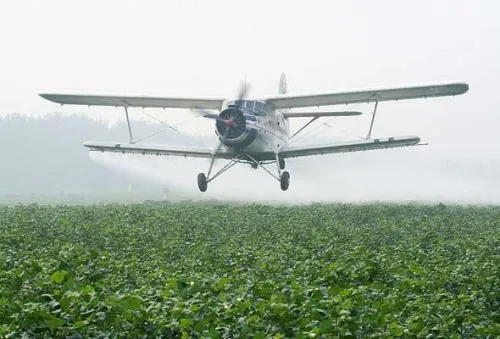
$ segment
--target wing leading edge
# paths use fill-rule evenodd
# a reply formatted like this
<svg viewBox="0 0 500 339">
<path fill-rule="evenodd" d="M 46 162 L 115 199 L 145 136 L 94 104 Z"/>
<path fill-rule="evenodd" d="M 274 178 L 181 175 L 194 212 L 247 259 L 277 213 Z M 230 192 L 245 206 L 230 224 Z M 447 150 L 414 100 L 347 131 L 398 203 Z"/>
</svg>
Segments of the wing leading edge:
<svg viewBox="0 0 500 339">
<path fill-rule="evenodd" d="M 335 143 L 335 144 L 294 147 L 283 150 L 279 152 L 279 156 L 283 158 L 290 158 L 317 155 L 363 151 L 392 148 L 414 146 L 420 142 L 420 138 L 415 136 L 407 137 L 394 137 Z M 154 145 L 112 142 L 87 141 L 83 145 L 93 151 L 120 153 L 132 153 L 146 155 L 159 155 L 205 158 L 211 158 L 215 152 L 209 149 L 175 147 L 164 145 Z M 275 159 L 275 154 L 271 152 L 250 153 L 254 159 L 261 161 L 271 161 Z M 226 151 L 220 151 L 215 154 L 215 158 L 222 159 L 232 159 L 239 154 Z"/>
<path fill-rule="evenodd" d="M 467 83 L 451 83 L 447 84 L 430 85 L 396 88 L 365 90 L 319 94 L 313 95 L 302 95 L 296 96 L 284 95 L 276 97 L 267 98 L 266 102 L 272 105 L 276 108 L 291 108 L 306 107 L 323 106 L 343 104 L 398 100 L 433 97 L 459 95 L 468 91 L 469 87 Z"/>
<path fill-rule="evenodd" d="M 83 143 L 83 145 L 93 151 L 120 153 L 132 153 L 146 155 L 156 155 L 179 156 L 186 157 L 211 158 L 214 154 L 214 150 L 199 148 L 191 148 L 175 147 L 164 145 L 158 145 L 136 144 L 130 143 L 110 142 L 88 141 Z M 235 155 L 234 153 L 220 151 L 215 154 L 215 158 L 228 159 L 232 159 Z"/>
<path fill-rule="evenodd" d="M 59 104 L 97 106 L 134 107 L 169 108 L 202 109 L 220 109 L 225 99 L 215 98 L 184 98 L 178 97 L 174 98 L 138 96 L 119 96 L 97 95 L 55 94 L 43 93 L 39 95 L 45 99 Z"/>
<path fill-rule="evenodd" d="M 420 138 L 415 136 L 410 136 L 406 137 L 394 137 L 364 140 L 348 142 L 343 142 L 326 145 L 291 147 L 279 153 L 282 158 L 289 158 L 307 156 L 326 154 L 352 152 L 373 150 L 391 148 L 404 147 L 417 145 L 420 141 Z"/>
</svg>

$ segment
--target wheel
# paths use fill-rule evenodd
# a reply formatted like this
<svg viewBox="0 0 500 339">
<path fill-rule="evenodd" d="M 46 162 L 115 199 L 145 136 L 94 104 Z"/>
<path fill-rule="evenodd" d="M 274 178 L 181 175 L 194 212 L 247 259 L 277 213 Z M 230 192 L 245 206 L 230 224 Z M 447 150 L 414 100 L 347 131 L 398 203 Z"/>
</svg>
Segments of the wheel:
<svg viewBox="0 0 500 339">
<path fill-rule="evenodd" d="M 201 192 L 205 192 L 207 189 L 207 179 L 205 174 L 203 173 L 199 173 L 197 179 L 199 189 Z"/>
<path fill-rule="evenodd" d="M 281 188 L 284 192 L 285 191 L 287 190 L 289 186 L 290 178 L 289 172 L 285 171 L 284 171 L 281 176 L 280 181 Z"/>
<path fill-rule="evenodd" d="M 284 170 L 285 168 L 285 160 L 281 158 L 279 160 L 279 166 L 281 170 Z"/>
</svg>

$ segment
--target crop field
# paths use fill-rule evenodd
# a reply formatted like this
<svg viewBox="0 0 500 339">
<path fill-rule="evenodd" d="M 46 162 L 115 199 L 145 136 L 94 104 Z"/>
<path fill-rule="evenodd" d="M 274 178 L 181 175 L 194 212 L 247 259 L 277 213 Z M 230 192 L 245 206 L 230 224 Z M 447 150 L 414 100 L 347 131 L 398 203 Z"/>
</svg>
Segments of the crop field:
<svg viewBox="0 0 500 339">
<path fill-rule="evenodd" d="M 168 204 L 152 204 L 76 206 L 28 206 L 0 207 L 0 337 L 66 337 L 225 338 L 248 337 L 260 338 L 317 337 L 408 337 L 449 338 L 474 337 L 497 338 L 500 334 L 500 207 L 473 207 L 405 205 L 323 205 L 295 206 Z"/>
</svg>

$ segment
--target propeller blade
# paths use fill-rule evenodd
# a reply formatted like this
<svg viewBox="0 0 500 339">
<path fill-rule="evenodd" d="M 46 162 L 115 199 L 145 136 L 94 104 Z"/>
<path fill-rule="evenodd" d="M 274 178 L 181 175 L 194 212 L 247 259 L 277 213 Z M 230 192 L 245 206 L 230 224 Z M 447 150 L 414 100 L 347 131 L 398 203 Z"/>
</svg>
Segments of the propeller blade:
<svg viewBox="0 0 500 339">
<path fill-rule="evenodd" d="M 221 121 L 226 121 L 226 120 L 222 118 L 217 114 L 211 113 L 207 113 L 202 116 L 205 118 Z"/>
<path fill-rule="evenodd" d="M 243 100 L 246 94 L 246 84 L 243 82 L 241 82 L 238 91 L 238 101 L 239 101 Z"/>
<path fill-rule="evenodd" d="M 219 114 L 213 113 L 213 112 L 208 110 L 196 109 L 195 112 L 205 118 L 214 120 L 221 121 L 225 122 L 226 120 L 220 117 Z"/>
<path fill-rule="evenodd" d="M 244 100 L 246 97 L 248 93 L 250 87 L 247 83 L 246 81 L 242 81 L 240 84 L 238 91 L 237 101 L 238 105 L 240 105 L 242 100 Z"/>
</svg>

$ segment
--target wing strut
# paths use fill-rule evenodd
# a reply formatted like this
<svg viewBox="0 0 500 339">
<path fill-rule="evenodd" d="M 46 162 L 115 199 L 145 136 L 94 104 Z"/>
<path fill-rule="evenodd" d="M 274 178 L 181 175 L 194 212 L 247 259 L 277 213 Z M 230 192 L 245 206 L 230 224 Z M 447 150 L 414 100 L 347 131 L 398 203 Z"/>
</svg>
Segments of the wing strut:
<svg viewBox="0 0 500 339">
<path fill-rule="evenodd" d="M 308 126 L 313 122 L 319 118 L 319 116 L 314 116 L 313 118 L 302 127 L 289 138 L 290 139 L 294 138 L 297 135 Z"/>
<path fill-rule="evenodd" d="M 130 139 L 130 143 L 134 143 L 133 138 L 130 122 L 128 112 L 127 106 L 125 105 L 124 104 L 124 108 L 127 122 L 129 134 Z"/>
<path fill-rule="evenodd" d="M 375 105 L 374 110 L 372 116 L 371 122 L 368 133 L 366 139 L 370 139 L 372 131 L 375 118 L 378 105 L 378 98 L 375 102 Z"/>
</svg>

